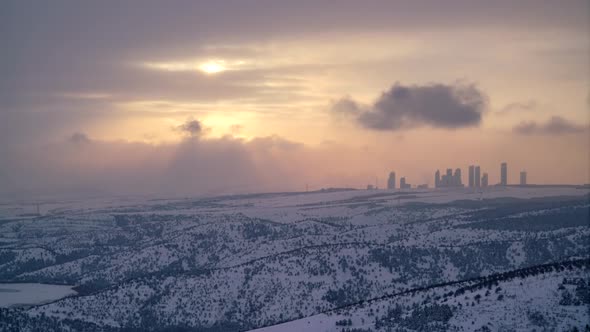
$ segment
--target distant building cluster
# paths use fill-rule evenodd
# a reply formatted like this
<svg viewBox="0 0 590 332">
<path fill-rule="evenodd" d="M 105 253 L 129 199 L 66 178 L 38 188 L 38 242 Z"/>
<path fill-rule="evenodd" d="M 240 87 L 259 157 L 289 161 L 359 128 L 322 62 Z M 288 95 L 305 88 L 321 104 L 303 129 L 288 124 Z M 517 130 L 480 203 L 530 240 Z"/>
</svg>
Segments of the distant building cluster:
<svg viewBox="0 0 590 332">
<path fill-rule="evenodd" d="M 387 183 L 387 188 L 390 189 L 396 189 L 396 173 L 392 171 L 392 172 L 389 173 L 389 175 Z M 405 177 L 401 177 L 399 181 L 399 189 L 409 189 L 411 188 L 411 184 L 407 183 Z M 419 188 L 425 185 L 421 185 L 417 187 Z"/>
<path fill-rule="evenodd" d="M 488 174 L 484 172 L 482 175 L 480 166 L 476 165 L 470 165 L 468 169 L 468 185 L 470 188 L 474 188 L 487 187 L 488 185 Z"/>
<path fill-rule="evenodd" d="M 501 163 L 500 176 L 500 181 L 499 185 L 503 186 L 507 186 L 508 184 L 508 167 L 506 162 L 502 162 L 504 163 Z M 520 180 L 519 185 L 523 186 L 527 185 L 527 172 L 523 170 L 523 171 L 520 172 Z"/>
<path fill-rule="evenodd" d="M 401 177 L 400 180 L 400 189 L 409 189 L 411 188 L 411 184 L 407 183 L 406 184 L 406 179 L 405 177 Z"/>
<path fill-rule="evenodd" d="M 434 182 L 435 188 L 454 188 L 465 187 L 462 180 L 462 172 L 460 168 L 456 168 L 455 170 L 448 168 L 444 174 L 441 174 L 440 170 L 436 170 Z M 482 172 L 479 165 L 470 165 L 468 168 L 468 173 L 467 186 L 470 188 L 484 188 L 489 186 L 489 177 L 487 172 Z M 502 162 L 500 166 L 500 182 L 496 185 L 501 186 L 508 186 L 508 167 L 506 162 Z M 391 190 L 396 188 L 396 172 L 390 171 L 387 183 L 387 188 Z M 413 187 L 407 181 L 405 177 L 401 177 L 399 180 L 399 189 L 409 189 Z M 527 185 L 527 175 L 526 171 L 520 171 L 520 185 Z M 417 189 L 428 189 L 428 184 L 421 184 L 416 186 Z M 366 189 L 377 189 L 377 185 L 368 185 Z"/>
<path fill-rule="evenodd" d="M 439 169 L 435 172 L 435 188 L 459 187 L 463 187 L 461 176 L 461 170 L 457 168 L 453 174 L 451 169 L 447 169 L 446 174 L 441 176 Z M 468 173 L 467 186 L 470 188 L 484 188 L 489 186 L 489 178 L 488 173 L 484 172 L 482 173 L 480 165 L 470 165 L 468 168 Z M 506 161 L 500 164 L 500 183 L 497 185 L 504 186 L 508 185 L 508 167 Z M 520 177 L 520 185 L 526 185 L 526 171 L 522 171 Z"/>
<path fill-rule="evenodd" d="M 442 175 L 438 169 L 435 173 L 435 188 L 448 187 L 463 187 L 461 176 L 461 169 L 457 168 L 454 173 L 452 169 L 446 169 L 446 174 Z"/>
</svg>

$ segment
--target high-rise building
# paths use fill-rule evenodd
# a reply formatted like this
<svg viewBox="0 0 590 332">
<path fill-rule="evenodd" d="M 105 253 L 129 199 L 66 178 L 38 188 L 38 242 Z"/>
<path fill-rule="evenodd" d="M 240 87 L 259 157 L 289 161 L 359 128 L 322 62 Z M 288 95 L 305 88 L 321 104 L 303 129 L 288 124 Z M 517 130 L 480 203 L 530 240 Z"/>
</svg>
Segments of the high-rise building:
<svg viewBox="0 0 590 332">
<path fill-rule="evenodd" d="M 440 171 L 438 169 L 435 173 L 435 188 L 439 188 L 441 185 Z"/>
<path fill-rule="evenodd" d="M 395 172 L 390 172 L 388 180 L 388 184 L 387 188 L 390 189 L 395 189 L 396 187 L 396 176 Z"/>
<path fill-rule="evenodd" d="M 446 187 L 452 186 L 453 180 L 452 169 L 450 168 L 448 168 L 444 177 L 444 181 L 443 182 Z"/>
<path fill-rule="evenodd" d="M 521 171 L 520 174 L 520 185 L 525 186 L 523 185 L 527 185 L 527 175 L 526 171 Z"/>
<path fill-rule="evenodd" d="M 501 164 L 501 179 L 500 183 L 502 186 L 506 186 L 508 183 L 508 176 L 507 172 L 508 172 L 507 168 L 507 164 L 508 163 L 504 162 L 502 163 Z"/>
<path fill-rule="evenodd" d="M 445 174 L 441 175 L 440 170 L 435 171 L 435 187 L 439 188 L 456 187 L 463 187 L 462 180 L 461 169 L 457 168 L 454 172 L 451 168 L 447 168 Z"/>
<path fill-rule="evenodd" d="M 480 166 L 475 166 L 474 173 L 474 183 L 475 187 L 481 187 L 481 181 L 480 170 Z"/>
<path fill-rule="evenodd" d="M 468 186 L 472 188 L 472 186 L 473 188 L 475 183 L 474 174 L 475 176 L 474 171 L 475 167 L 472 165 L 469 166 L 469 170 L 468 177 L 469 175 L 468 182 Z"/>
<path fill-rule="evenodd" d="M 481 187 L 485 187 L 484 188 L 488 186 L 488 175 L 487 173 L 483 173 L 481 180 Z"/>
<path fill-rule="evenodd" d="M 401 177 L 400 180 L 400 189 L 411 189 L 411 184 L 407 183 L 406 184 L 406 179 L 405 177 Z"/>
<path fill-rule="evenodd" d="M 457 187 L 463 186 L 461 176 L 461 169 L 459 168 L 457 168 L 454 173 L 454 186 L 459 186 Z"/>
</svg>

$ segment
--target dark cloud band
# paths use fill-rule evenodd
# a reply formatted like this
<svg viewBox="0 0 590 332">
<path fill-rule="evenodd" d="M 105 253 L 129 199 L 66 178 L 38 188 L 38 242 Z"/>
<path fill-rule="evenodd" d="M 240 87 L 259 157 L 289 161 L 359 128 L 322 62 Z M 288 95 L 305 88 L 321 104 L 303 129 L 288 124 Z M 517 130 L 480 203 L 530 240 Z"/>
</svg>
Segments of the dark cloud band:
<svg viewBox="0 0 590 332">
<path fill-rule="evenodd" d="M 390 131 L 423 126 L 452 129 L 479 125 L 483 113 L 487 106 L 487 97 L 475 85 L 463 85 L 459 84 L 447 85 L 438 83 L 420 86 L 416 85 L 404 85 L 397 83 L 388 90 L 384 92 L 370 108 L 364 109 L 357 103 L 348 97 L 335 102 L 332 108 L 334 112 L 346 114 L 354 114 L 359 124 L 368 129 Z"/>
<path fill-rule="evenodd" d="M 577 133 L 582 132 L 588 129 L 587 127 L 575 124 L 559 116 L 554 116 L 545 123 L 540 124 L 534 121 L 522 122 L 514 127 L 513 131 L 518 134 L 525 135 L 559 135 Z"/>
</svg>

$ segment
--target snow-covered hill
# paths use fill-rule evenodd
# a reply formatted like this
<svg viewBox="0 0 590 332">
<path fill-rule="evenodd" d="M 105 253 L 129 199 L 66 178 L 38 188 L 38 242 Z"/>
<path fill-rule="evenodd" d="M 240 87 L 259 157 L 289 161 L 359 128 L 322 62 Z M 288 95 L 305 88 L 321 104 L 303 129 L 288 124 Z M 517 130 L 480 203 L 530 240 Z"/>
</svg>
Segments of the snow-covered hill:
<svg viewBox="0 0 590 332">
<path fill-rule="evenodd" d="M 46 330 L 157 330 L 242 331 L 260 328 L 264 331 L 343 331 L 436 330 L 467 331 L 552 329 L 563 330 L 584 329 L 589 320 L 588 252 L 590 248 L 589 189 L 580 187 L 491 187 L 477 193 L 468 189 L 409 191 L 387 191 L 331 190 L 309 193 L 258 194 L 194 199 L 168 199 L 128 198 L 44 203 L 42 216 L 30 215 L 31 205 L 18 201 L 0 206 L 0 280 L 10 282 L 28 282 L 75 285 L 78 294 L 36 307 L 0 310 L 0 330 L 32 330 L 40 325 Z"/>
</svg>

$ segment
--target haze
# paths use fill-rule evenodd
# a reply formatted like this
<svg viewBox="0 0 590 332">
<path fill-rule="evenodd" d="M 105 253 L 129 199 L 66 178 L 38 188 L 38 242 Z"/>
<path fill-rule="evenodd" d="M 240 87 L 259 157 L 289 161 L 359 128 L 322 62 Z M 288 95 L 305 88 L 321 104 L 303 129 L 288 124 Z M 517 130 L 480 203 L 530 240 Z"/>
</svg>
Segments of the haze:
<svg viewBox="0 0 590 332">
<path fill-rule="evenodd" d="M 227 1 L 101 1 L 3 2 L 0 18 L 0 197 L 9 198 L 45 195 L 142 194 L 189 195 L 315 189 L 326 187 L 360 187 L 378 180 L 383 186 L 390 169 L 414 183 L 433 183 L 435 170 L 478 164 L 490 174 L 490 184 L 498 183 L 500 162 L 510 164 L 509 179 L 516 183 L 519 170 L 527 170 L 529 183 L 578 184 L 590 182 L 589 137 L 590 72 L 589 1 L 530 1 L 521 1 Z"/>
</svg>

